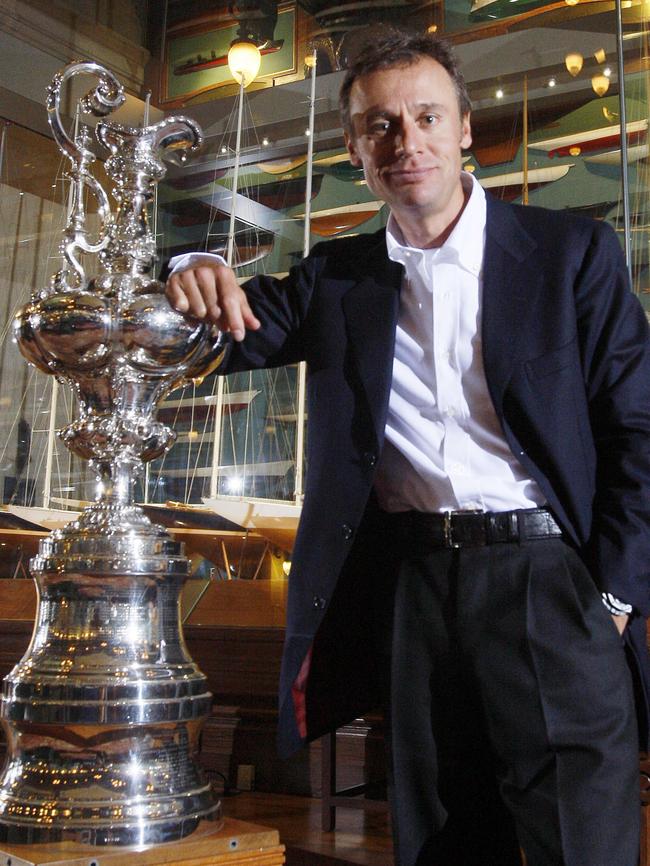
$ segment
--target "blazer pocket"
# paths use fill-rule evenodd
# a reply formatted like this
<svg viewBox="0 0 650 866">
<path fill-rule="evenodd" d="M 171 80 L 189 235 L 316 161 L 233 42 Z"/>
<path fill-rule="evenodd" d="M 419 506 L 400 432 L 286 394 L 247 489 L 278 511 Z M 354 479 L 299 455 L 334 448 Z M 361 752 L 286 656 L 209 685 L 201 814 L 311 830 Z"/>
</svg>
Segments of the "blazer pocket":
<svg viewBox="0 0 650 866">
<path fill-rule="evenodd" d="M 576 356 L 576 352 L 577 334 L 568 342 L 559 347 L 533 359 L 528 360 L 525 364 L 526 373 L 529 379 L 534 382 L 551 375 L 557 373 L 575 362 Z"/>
</svg>

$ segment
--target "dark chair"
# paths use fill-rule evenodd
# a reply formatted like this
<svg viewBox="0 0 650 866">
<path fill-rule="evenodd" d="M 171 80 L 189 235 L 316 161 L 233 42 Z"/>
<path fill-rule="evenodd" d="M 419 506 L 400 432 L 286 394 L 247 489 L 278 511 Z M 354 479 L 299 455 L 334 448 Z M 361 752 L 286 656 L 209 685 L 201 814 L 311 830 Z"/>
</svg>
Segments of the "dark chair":
<svg viewBox="0 0 650 866">
<path fill-rule="evenodd" d="M 384 783 L 365 783 L 342 789 L 337 791 L 336 744 L 336 733 L 324 735 L 320 740 L 321 746 L 321 779 L 322 783 L 321 820 L 322 829 L 327 832 L 335 829 L 336 823 L 336 809 L 340 807 L 354 808 L 376 813 L 387 812 L 388 804 L 385 797 Z"/>
</svg>

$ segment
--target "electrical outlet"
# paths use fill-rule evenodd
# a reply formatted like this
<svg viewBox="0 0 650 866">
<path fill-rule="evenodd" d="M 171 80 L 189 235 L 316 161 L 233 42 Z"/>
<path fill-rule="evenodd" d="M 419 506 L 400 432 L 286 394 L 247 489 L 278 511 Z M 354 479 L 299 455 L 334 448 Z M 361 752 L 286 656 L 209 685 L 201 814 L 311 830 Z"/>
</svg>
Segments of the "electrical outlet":
<svg viewBox="0 0 650 866">
<path fill-rule="evenodd" d="M 255 769 L 254 765 L 239 764 L 237 768 L 236 785 L 237 789 L 241 791 L 253 791 L 255 783 Z"/>
</svg>

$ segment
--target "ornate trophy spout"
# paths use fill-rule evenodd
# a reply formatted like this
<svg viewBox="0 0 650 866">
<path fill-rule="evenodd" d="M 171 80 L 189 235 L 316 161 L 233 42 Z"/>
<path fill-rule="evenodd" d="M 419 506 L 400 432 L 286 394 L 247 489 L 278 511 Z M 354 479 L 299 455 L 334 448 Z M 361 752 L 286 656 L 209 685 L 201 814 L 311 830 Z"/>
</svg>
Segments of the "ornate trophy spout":
<svg viewBox="0 0 650 866">
<path fill-rule="evenodd" d="M 189 656 L 182 636 L 178 596 L 190 568 L 181 548 L 162 527 L 151 523 L 134 501 L 134 485 L 146 462 L 163 454 L 174 443 L 174 432 L 155 419 L 156 404 L 172 389 L 215 368 L 223 357 L 224 339 L 210 327 L 177 313 L 167 304 L 163 286 L 151 273 L 157 255 L 146 212 L 156 184 L 165 174 L 163 158 L 177 158 L 200 147 L 201 131 L 193 121 L 178 116 L 141 129 L 99 122 L 96 136 L 112 153 L 106 164 L 118 210 L 111 215 L 108 196 L 88 171 L 93 155 L 84 129 L 72 141 L 65 132 L 59 113 L 61 87 L 72 75 L 93 73 L 100 82 L 81 102 L 83 111 L 106 116 L 124 100 L 122 88 L 111 73 L 94 63 L 73 64 L 55 78 L 48 92 L 48 113 L 55 140 L 71 163 L 72 205 L 61 245 L 62 267 L 16 316 L 13 331 L 21 351 L 30 362 L 70 386 L 76 394 L 80 416 L 58 434 L 72 452 L 89 460 L 96 477 L 96 499 L 76 521 L 44 538 L 31 565 L 40 596 L 30 649 L 3 682 L 0 713 L 8 744 L 8 758 L 0 782 L 0 839 L 11 842 L 74 840 L 94 844 L 148 844 L 178 839 L 190 833 L 202 819 L 218 817 L 220 807 L 193 759 L 200 729 L 212 701 L 203 676 Z M 86 187 L 96 200 L 101 223 L 98 238 L 88 239 L 83 193 Z M 99 253 L 103 270 L 87 281 L 79 253 Z"/>
</svg>

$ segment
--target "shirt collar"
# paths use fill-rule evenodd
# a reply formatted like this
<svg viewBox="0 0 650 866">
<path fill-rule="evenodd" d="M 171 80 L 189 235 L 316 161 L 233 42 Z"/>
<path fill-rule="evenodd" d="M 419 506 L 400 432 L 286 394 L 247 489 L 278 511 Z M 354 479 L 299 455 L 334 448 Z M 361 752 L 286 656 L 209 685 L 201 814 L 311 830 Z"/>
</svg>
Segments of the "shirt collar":
<svg viewBox="0 0 650 866">
<path fill-rule="evenodd" d="M 454 229 L 441 247 L 424 250 L 410 246 L 406 243 L 397 221 L 391 212 L 386 229 L 386 240 L 388 256 L 391 260 L 404 264 L 409 260 L 419 261 L 423 256 L 456 263 L 477 276 L 481 269 L 485 244 L 486 202 L 485 192 L 473 175 L 463 170 L 461 174 L 461 181 L 465 190 L 470 192 L 468 201 Z"/>
</svg>

